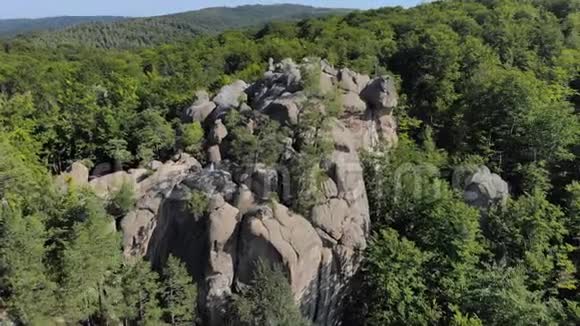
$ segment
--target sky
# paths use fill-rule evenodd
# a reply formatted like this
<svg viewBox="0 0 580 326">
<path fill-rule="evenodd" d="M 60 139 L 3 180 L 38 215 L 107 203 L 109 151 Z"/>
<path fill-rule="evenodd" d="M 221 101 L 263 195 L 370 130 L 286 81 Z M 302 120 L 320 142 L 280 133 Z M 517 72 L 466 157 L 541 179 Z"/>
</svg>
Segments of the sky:
<svg viewBox="0 0 580 326">
<path fill-rule="evenodd" d="M 272 0 L 265 1 L 255 0 L 150 0 L 0 0 L 0 19 L 13 18 L 33 18 L 59 16 L 86 16 L 103 15 L 126 16 L 153 16 L 199 9 L 207 7 L 226 6 L 235 6 L 247 4 L 259 4 L 292 3 L 324 7 L 332 7 L 365 9 L 399 5 L 407 7 L 419 4 L 423 0 L 298 0 L 284 0 L 280 1 Z"/>
</svg>

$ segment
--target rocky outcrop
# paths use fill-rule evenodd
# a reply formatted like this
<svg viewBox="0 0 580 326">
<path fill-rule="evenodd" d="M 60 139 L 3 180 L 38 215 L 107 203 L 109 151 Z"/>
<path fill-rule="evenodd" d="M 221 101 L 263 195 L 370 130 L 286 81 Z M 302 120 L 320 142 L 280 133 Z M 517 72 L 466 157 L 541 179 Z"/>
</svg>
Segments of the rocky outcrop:
<svg viewBox="0 0 580 326">
<path fill-rule="evenodd" d="M 98 177 L 100 177 L 113 172 L 114 171 L 113 167 L 110 163 L 106 162 L 103 162 L 96 165 L 93 169 L 91 173 L 91 176 Z"/>
<path fill-rule="evenodd" d="M 238 262 L 236 234 L 239 221 L 239 210 L 235 207 L 227 203 L 221 195 L 217 194 L 211 200 L 209 207 L 208 224 L 207 228 L 208 236 L 209 255 L 205 275 L 205 307 L 207 307 L 207 317 L 209 324 L 216 325 L 223 325 L 226 314 L 227 300 L 232 292 L 232 285 L 234 280 L 235 264 Z"/>
<path fill-rule="evenodd" d="M 228 132 L 224 124 L 223 124 L 221 119 L 219 119 L 214 122 L 214 125 L 211 130 L 209 135 L 208 140 L 212 145 L 217 145 L 221 144 L 222 140 L 228 135 Z"/>
<path fill-rule="evenodd" d="M 464 198 L 467 203 L 475 207 L 482 209 L 488 209 L 491 205 L 505 202 L 509 196 L 509 187 L 507 182 L 502 179 L 499 175 L 492 173 L 485 165 L 477 168 L 474 172 L 467 176 L 463 182 Z"/>
<path fill-rule="evenodd" d="M 397 143 L 396 121 L 392 114 L 392 110 L 398 103 L 398 97 L 395 84 L 392 78 L 387 76 L 377 77 L 371 80 L 369 76 L 357 73 L 345 68 L 337 70 L 323 59 L 320 63 L 320 90 L 324 93 L 334 91 L 338 92 L 343 109 L 342 122 L 351 132 L 356 149 L 371 149 L 380 144 L 391 146 Z M 301 76 L 300 72 L 304 65 L 313 66 L 312 62 L 297 64 L 290 60 L 285 60 L 266 73 L 263 79 L 250 86 L 246 91 L 253 107 L 257 110 L 266 114 L 283 125 L 294 125 L 298 123 L 298 117 L 306 100 L 300 86 Z"/>
<path fill-rule="evenodd" d="M 395 84 L 392 78 L 388 76 L 373 78 L 361 91 L 361 97 L 375 110 L 391 110 L 397 106 L 398 102 L 398 97 Z"/>
<path fill-rule="evenodd" d="M 263 205 L 257 207 L 245 214 L 240 230 L 238 256 L 238 267 L 236 275 L 237 286 L 249 285 L 253 277 L 253 271 L 259 259 L 282 267 L 288 277 L 297 302 L 301 303 L 302 312 L 307 316 L 314 317 L 317 307 L 317 290 L 319 281 L 318 274 L 321 258 L 322 242 L 311 224 L 303 217 L 292 212 L 283 205 L 276 203 L 268 206 Z"/>
<path fill-rule="evenodd" d="M 248 86 L 244 81 L 239 80 L 229 85 L 227 85 L 221 88 L 217 95 L 213 98 L 213 102 L 217 105 L 218 108 L 223 109 L 236 108 L 243 102 L 245 102 L 246 96 L 245 91 Z"/>
<path fill-rule="evenodd" d="M 135 191 L 138 199 L 136 209 L 128 213 L 121 221 L 121 225 L 123 236 L 123 242 L 124 254 L 128 257 L 143 256 L 148 252 L 148 248 L 153 232 L 160 223 L 162 226 L 164 221 L 160 221 L 162 206 L 168 198 L 170 199 L 175 187 L 180 184 L 183 180 L 193 172 L 201 170 L 201 166 L 198 161 L 188 155 L 184 154 L 175 162 L 171 161 L 167 162 L 150 176 L 135 185 Z"/>
<path fill-rule="evenodd" d="M 204 168 L 194 159 L 184 154 L 175 160 L 163 163 L 150 175 L 139 173 L 114 174 L 93 180 L 94 188 L 105 195 L 115 188 L 114 178 L 131 178 L 136 188 L 138 200 L 136 209 L 125 216 L 121 222 L 124 252 L 127 258 L 146 256 L 157 266 L 161 266 L 170 254 L 181 257 L 200 286 L 199 303 L 208 325 L 224 325 L 226 315 L 226 304 L 233 293 L 251 284 L 255 265 L 260 260 L 281 266 L 288 277 L 297 302 L 303 313 L 317 325 L 340 325 L 343 299 L 348 292 L 352 278 L 359 268 L 370 227 L 368 203 L 358 151 L 372 148 L 382 142 L 392 146 L 396 141 L 396 124 L 391 112 L 396 100 L 396 92 L 387 78 L 370 78 L 347 69 L 336 69 L 325 61 L 320 62 L 320 87 L 323 92 L 338 91 L 345 111 L 342 116 L 332 121 L 330 134 L 335 146 L 322 167 L 326 173 L 320 189 L 323 195 L 310 211 L 302 216 L 289 208 L 292 198 L 290 174 L 287 166 L 269 166 L 259 163 L 243 167 L 227 160 L 227 142 L 228 132 L 221 120 L 227 110 L 256 111 L 267 115 L 284 126 L 293 128 L 300 124 L 300 116 L 304 113 L 306 97 L 302 84 L 302 67 L 313 62 L 297 64 L 290 60 L 272 63 L 262 79 L 249 86 L 240 81 L 223 87 L 211 102 L 208 96 L 198 96 L 198 101 L 192 108 L 202 105 L 215 108 L 201 113 L 199 108 L 186 114 L 188 121 L 203 121 L 207 136 L 206 141 L 210 165 Z M 289 163 L 300 149 L 295 147 L 296 139 L 287 138 L 282 160 Z M 191 207 L 191 198 L 199 192 L 203 193 L 208 202 L 206 207 Z"/>
<path fill-rule="evenodd" d="M 64 188 L 69 184 L 76 187 L 82 187 L 88 185 L 89 173 L 89 169 L 85 165 L 80 162 L 74 162 L 65 172 L 58 176 L 56 182 L 60 187 Z"/>
<path fill-rule="evenodd" d="M 182 114 L 182 119 L 186 122 L 199 122 L 203 124 L 207 118 L 213 112 L 216 107 L 215 103 L 210 101 L 208 93 L 204 91 L 197 91 L 196 94 L 196 100 L 191 107 L 184 110 Z"/>
</svg>

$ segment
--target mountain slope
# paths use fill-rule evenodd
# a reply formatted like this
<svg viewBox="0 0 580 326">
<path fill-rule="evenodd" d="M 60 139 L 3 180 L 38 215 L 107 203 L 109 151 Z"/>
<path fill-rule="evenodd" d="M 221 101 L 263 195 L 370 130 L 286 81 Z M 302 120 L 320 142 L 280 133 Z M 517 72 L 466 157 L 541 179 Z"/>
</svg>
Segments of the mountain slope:
<svg viewBox="0 0 580 326">
<path fill-rule="evenodd" d="M 9 37 L 31 32 L 61 29 L 70 27 L 86 23 L 94 23 L 99 22 L 104 23 L 108 23 L 124 19 L 124 17 L 110 16 L 63 16 L 59 17 L 55 17 L 34 19 L 6 19 L 0 20 L 0 37 Z"/>
<path fill-rule="evenodd" d="M 44 32 L 30 37 L 34 43 L 43 46 L 55 46 L 61 44 L 80 44 L 88 46 L 103 48 L 130 48 L 160 44 L 186 39 L 199 34 L 212 34 L 221 32 L 226 30 L 261 25 L 271 21 L 288 21 L 333 14 L 343 14 L 350 11 L 345 9 L 330 9 L 296 5 L 284 4 L 282 5 L 251 5 L 232 8 L 226 7 L 207 8 L 201 10 L 156 17 L 127 19 L 110 23 L 99 22 L 80 25 L 57 31 Z"/>
</svg>

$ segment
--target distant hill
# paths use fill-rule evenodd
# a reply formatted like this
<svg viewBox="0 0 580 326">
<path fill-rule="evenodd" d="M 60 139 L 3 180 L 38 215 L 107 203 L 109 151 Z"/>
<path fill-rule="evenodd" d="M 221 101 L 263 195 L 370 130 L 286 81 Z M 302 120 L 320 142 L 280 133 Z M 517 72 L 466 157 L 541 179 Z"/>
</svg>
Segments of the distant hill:
<svg viewBox="0 0 580 326">
<path fill-rule="evenodd" d="M 156 17 L 126 19 L 109 22 L 96 22 L 78 25 L 55 31 L 47 31 L 27 36 L 33 43 L 43 46 L 55 46 L 65 44 L 82 44 L 88 46 L 103 48 L 133 48 L 166 43 L 189 38 L 201 34 L 214 34 L 227 30 L 262 25 L 271 21 L 289 21 L 334 14 L 345 14 L 351 11 L 346 9 L 333 9 L 287 4 L 280 5 L 249 5 L 232 8 L 228 7 L 218 7 Z"/>
<path fill-rule="evenodd" d="M 86 23 L 94 23 L 98 22 L 103 23 L 108 23 L 125 19 L 125 17 L 107 16 L 64 16 L 60 17 L 56 17 L 33 19 L 0 19 L 0 37 L 9 37 L 32 32 L 62 29 Z"/>
</svg>

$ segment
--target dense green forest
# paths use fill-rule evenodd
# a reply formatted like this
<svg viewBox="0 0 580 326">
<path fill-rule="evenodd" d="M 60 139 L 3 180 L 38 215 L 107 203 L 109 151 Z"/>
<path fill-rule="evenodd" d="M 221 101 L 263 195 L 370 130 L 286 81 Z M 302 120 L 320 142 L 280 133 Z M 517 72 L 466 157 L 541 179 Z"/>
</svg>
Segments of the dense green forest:
<svg viewBox="0 0 580 326">
<path fill-rule="evenodd" d="M 453 0 L 435 2 L 408 9 L 388 8 L 285 23 L 271 23 L 257 31 L 229 31 L 216 35 L 203 35 L 176 43 L 131 50 L 97 48 L 150 44 L 160 36 L 171 40 L 194 29 L 178 20 L 151 29 L 147 20 L 116 29 L 94 24 L 36 38 L 5 41 L 0 56 L 0 313 L 29 325 L 48 325 L 56 320 L 91 325 L 119 321 L 147 324 L 191 324 L 198 316 L 187 304 L 195 294 L 181 262 L 172 258 L 163 270 L 152 270 L 147 262 L 124 265 L 119 248 L 119 236 L 109 229 L 115 211 L 88 191 L 71 187 L 64 193 L 53 184 L 51 175 L 62 172 L 74 161 L 106 162 L 119 159 L 129 169 L 154 158 L 163 160 L 184 149 L 180 112 L 194 101 L 196 89 L 205 88 L 212 92 L 237 79 L 254 80 L 266 70 L 268 59 L 321 57 L 336 65 L 374 75 L 390 74 L 398 80 L 402 102 L 396 110 L 400 139 L 398 147 L 363 155 L 372 217 L 372 237 L 356 291 L 349 298 L 346 325 L 578 325 L 580 321 L 580 126 L 580 0 Z M 279 325 L 303 325 L 279 271 L 261 267 L 256 288 L 239 294 L 233 305 L 240 325 L 266 325 L 276 317 Z M 483 213 L 465 203 L 445 172 L 462 163 L 485 164 L 509 182 L 511 199 Z M 431 164 L 441 170 L 420 176 L 423 191 L 417 196 L 394 195 L 397 167 L 410 162 Z M 118 194 L 121 208 L 133 205 Z M 140 35 L 145 27 L 156 35 Z"/>
<path fill-rule="evenodd" d="M 286 4 L 279 5 L 249 5 L 231 8 L 225 7 L 208 8 L 195 11 L 155 17 L 117 20 L 112 22 L 100 21 L 71 27 L 55 31 L 42 32 L 25 38 L 30 38 L 32 42 L 41 46 L 53 47 L 66 44 L 79 45 L 103 48 L 130 48 L 150 46 L 187 40 L 201 34 L 216 34 L 228 30 L 260 26 L 271 21 L 291 21 L 334 14 L 345 14 L 353 10 L 317 8 L 306 6 Z"/>
<path fill-rule="evenodd" d="M 123 17 L 107 16 L 94 16 L 90 17 L 76 16 L 64 16 L 60 17 L 43 18 L 33 19 L 0 19 L 0 37 L 9 37 L 36 31 L 44 31 L 61 29 L 85 23 L 106 22 L 111 22 L 123 19 Z"/>
</svg>

